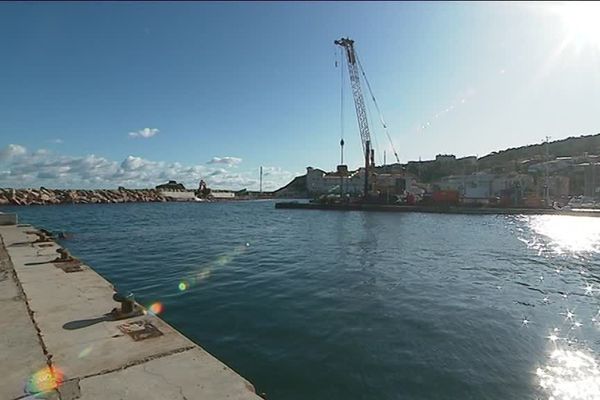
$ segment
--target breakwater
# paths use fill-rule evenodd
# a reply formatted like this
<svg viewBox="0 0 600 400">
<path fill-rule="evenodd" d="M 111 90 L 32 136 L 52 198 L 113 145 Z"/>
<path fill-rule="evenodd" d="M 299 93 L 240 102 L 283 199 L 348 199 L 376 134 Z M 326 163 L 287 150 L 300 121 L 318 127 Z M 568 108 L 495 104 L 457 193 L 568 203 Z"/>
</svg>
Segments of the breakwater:
<svg viewBox="0 0 600 400">
<path fill-rule="evenodd" d="M 0 205 L 37 205 L 60 204 L 80 204 L 113 203 L 150 202 L 160 202 L 173 201 L 172 197 L 165 196 L 161 191 L 153 189 L 130 189 L 120 188 L 116 190 L 101 189 L 91 190 L 71 190 L 49 189 L 42 187 L 38 189 L 0 189 Z"/>
</svg>

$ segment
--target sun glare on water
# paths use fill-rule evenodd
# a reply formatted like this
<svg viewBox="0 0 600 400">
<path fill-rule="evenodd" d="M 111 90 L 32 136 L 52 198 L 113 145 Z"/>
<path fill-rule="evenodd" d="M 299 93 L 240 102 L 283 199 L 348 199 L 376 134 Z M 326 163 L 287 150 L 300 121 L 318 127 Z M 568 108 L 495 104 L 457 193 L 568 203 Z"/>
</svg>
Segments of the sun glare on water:
<svg viewBox="0 0 600 400">
<path fill-rule="evenodd" d="M 600 394 L 600 370 L 597 363 L 593 357 L 581 351 L 577 351 L 560 349 L 555 349 L 550 355 L 547 365 L 538 368 L 536 372 L 541 388 L 545 390 L 549 395 L 548 399 L 561 400 L 586 400 L 597 399 Z"/>
<path fill-rule="evenodd" d="M 557 253 L 571 252 L 574 253 L 593 253 L 600 252 L 600 219 L 593 217 L 567 216 L 554 216 L 547 215 L 543 216 L 535 216 L 530 218 L 529 223 L 531 228 L 535 233 L 545 237 L 551 241 L 545 247 Z"/>
</svg>

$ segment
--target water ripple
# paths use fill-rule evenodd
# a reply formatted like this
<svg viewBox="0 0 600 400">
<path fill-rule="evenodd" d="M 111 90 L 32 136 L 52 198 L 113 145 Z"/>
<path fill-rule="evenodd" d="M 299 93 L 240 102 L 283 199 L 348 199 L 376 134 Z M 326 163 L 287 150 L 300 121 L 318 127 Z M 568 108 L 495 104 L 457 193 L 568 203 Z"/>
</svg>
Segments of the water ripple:
<svg viewBox="0 0 600 400">
<path fill-rule="evenodd" d="M 600 219 L 546 216 L 477 216 L 276 210 L 271 202 L 206 204 L 138 204 L 17 208 L 23 221 L 76 235 L 65 244 L 123 291 L 133 291 L 142 303 L 163 302 L 165 319 L 241 373 L 272 399 L 481 399 L 538 398 L 571 399 L 598 398 L 598 367 L 600 316 Z"/>
</svg>

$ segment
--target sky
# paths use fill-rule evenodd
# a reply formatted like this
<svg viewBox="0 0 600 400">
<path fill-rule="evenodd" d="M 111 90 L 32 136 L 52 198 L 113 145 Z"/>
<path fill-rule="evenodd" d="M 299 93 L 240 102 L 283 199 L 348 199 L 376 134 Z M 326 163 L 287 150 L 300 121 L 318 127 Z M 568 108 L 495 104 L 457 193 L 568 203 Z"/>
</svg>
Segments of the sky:
<svg viewBox="0 0 600 400">
<path fill-rule="evenodd" d="M 305 172 L 307 165 L 332 171 L 340 161 L 339 140 L 345 137 L 345 161 L 352 169 L 362 165 L 362 149 L 347 73 L 333 40 L 343 37 L 354 38 L 359 56 L 401 161 L 434 158 L 436 154 L 484 155 L 492 151 L 567 137 L 600 133 L 600 30 L 584 17 L 598 11 L 571 13 L 570 6 L 542 3 L 257 2 L 218 3 L 168 2 L 29 2 L 19 3 L 1 2 L 0 7 L 0 187 L 105 188 L 154 186 L 172 178 L 194 188 L 202 178 L 213 188 L 258 189 L 260 165 L 264 167 L 264 190 L 274 189 Z M 368 100 L 369 120 L 378 164 L 395 161 L 374 104 Z"/>
</svg>

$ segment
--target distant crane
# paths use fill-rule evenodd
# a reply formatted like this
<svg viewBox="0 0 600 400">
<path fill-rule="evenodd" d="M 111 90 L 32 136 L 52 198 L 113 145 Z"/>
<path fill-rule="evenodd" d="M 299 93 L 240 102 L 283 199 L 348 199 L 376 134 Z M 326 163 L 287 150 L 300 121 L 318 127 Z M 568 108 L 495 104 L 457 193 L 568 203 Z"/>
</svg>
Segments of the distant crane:
<svg viewBox="0 0 600 400">
<path fill-rule="evenodd" d="M 354 48 L 354 40 L 347 38 L 342 38 L 333 42 L 345 49 L 347 58 L 347 63 L 352 91 L 356 110 L 365 163 L 364 197 L 367 197 L 368 191 L 370 166 L 374 166 L 374 152 L 371 148 L 371 138 L 368 124 L 366 108 L 362 91 L 359 75 L 359 68 L 356 55 Z"/>
<path fill-rule="evenodd" d="M 371 137 L 367 117 L 367 112 L 361 86 L 359 69 L 364 78 L 374 103 L 379 113 L 380 119 L 393 150 L 395 158 L 399 162 L 399 158 L 391 140 L 391 138 L 387 130 L 387 126 L 384 120 L 376 100 L 373 94 L 369 83 L 363 70 L 354 48 L 354 40 L 347 38 L 342 38 L 333 42 L 345 50 L 350 80 L 356 112 L 363 150 L 365 162 L 364 196 L 367 197 L 369 186 L 369 176 L 370 172 L 375 165 L 375 153 L 371 146 Z M 343 141 L 341 145 L 343 149 Z"/>
</svg>

